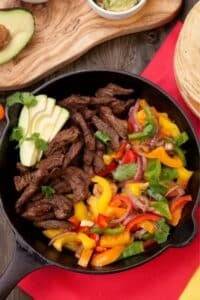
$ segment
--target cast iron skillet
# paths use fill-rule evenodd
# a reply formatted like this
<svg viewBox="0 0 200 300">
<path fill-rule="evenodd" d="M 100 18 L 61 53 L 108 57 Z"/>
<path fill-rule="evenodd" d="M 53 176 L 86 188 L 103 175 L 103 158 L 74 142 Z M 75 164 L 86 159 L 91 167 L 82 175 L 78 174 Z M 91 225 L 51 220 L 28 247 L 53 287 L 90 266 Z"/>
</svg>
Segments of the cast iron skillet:
<svg viewBox="0 0 200 300">
<path fill-rule="evenodd" d="M 17 196 L 13 183 L 13 176 L 15 173 L 15 166 L 17 159 L 17 152 L 9 142 L 9 135 L 12 127 L 16 125 L 18 115 L 20 110 L 20 106 L 11 107 L 7 112 L 7 124 L 1 139 L 0 152 L 0 191 L 2 199 L 1 203 L 1 207 L 4 212 L 8 222 L 15 234 L 16 240 L 16 244 L 14 254 L 10 263 L 0 279 L 0 300 L 8 295 L 11 290 L 21 278 L 30 272 L 45 265 L 55 265 L 76 272 L 95 274 L 103 274 L 123 271 L 132 268 L 150 260 L 162 252 L 169 247 L 180 247 L 185 245 L 191 241 L 195 235 L 196 231 L 196 222 L 194 216 L 195 208 L 197 204 L 199 192 L 199 181 L 198 170 L 200 162 L 200 157 L 197 138 L 189 121 L 182 111 L 168 95 L 159 88 L 148 81 L 138 76 L 129 73 L 107 70 L 99 70 L 95 71 L 84 71 L 63 75 L 47 82 L 34 91 L 34 94 L 46 94 L 59 100 L 73 93 L 79 93 L 82 95 L 92 95 L 100 87 L 102 87 L 111 82 L 118 84 L 124 87 L 135 89 L 135 97 L 145 97 L 151 105 L 155 105 L 160 111 L 167 112 L 172 119 L 175 120 L 180 128 L 188 133 L 190 138 L 186 145 L 187 155 L 187 161 L 190 169 L 195 170 L 189 186 L 189 191 L 192 195 L 193 201 L 185 207 L 184 214 L 182 221 L 171 233 L 169 239 L 165 244 L 156 246 L 147 252 L 112 264 L 112 265 L 97 269 L 90 267 L 86 269 L 77 266 L 75 258 L 69 252 L 59 253 L 47 245 L 47 241 L 38 229 L 33 227 L 31 224 L 17 216 L 15 212 L 15 203 Z"/>
</svg>

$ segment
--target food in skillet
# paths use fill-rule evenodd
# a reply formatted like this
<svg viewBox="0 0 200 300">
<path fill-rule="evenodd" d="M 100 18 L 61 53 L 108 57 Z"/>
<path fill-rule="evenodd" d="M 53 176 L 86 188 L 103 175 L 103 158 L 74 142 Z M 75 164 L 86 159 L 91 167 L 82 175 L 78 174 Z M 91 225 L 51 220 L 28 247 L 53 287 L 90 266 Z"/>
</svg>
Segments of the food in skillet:
<svg viewBox="0 0 200 300">
<path fill-rule="evenodd" d="M 16 190 L 21 194 L 16 203 L 16 212 L 43 230 L 43 234 L 50 239 L 49 244 L 59 251 L 66 249 L 73 251 L 79 265 L 85 268 L 89 264 L 95 267 L 101 267 L 112 263 L 117 260 L 126 258 L 147 251 L 152 245 L 165 243 L 169 237 L 171 228 L 180 222 L 184 206 L 192 200 L 191 195 L 187 194 L 187 188 L 192 172 L 187 169 L 183 145 L 188 139 L 187 132 L 180 132 L 179 128 L 168 116 L 166 112 L 158 112 L 155 107 L 151 107 L 144 99 L 129 99 L 135 95 L 132 89 L 123 88 L 114 84 L 110 84 L 97 90 L 95 96 L 85 96 L 73 95 L 57 103 L 58 107 L 65 111 L 66 120 L 60 125 L 61 131 L 54 135 L 50 134 L 51 139 L 46 138 L 44 131 L 25 133 L 25 122 L 21 123 L 24 107 L 20 114 L 18 127 L 13 129 L 10 140 L 17 140 L 20 148 L 26 140 L 32 143 L 40 152 L 35 162 L 28 167 L 23 164 L 23 156 L 17 164 L 19 174 L 14 177 Z M 44 115 L 48 121 L 52 114 L 46 111 L 47 106 L 41 111 L 40 96 L 35 97 L 26 93 L 19 93 L 11 96 L 8 100 L 8 106 L 18 102 L 23 103 L 28 111 L 27 115 L 31 115 L 30 111 L 34 108 L 37 112 L 36 116 L 43 123 Z M 25 118 L 29 127 L 29 118 Z"/>
</svg>

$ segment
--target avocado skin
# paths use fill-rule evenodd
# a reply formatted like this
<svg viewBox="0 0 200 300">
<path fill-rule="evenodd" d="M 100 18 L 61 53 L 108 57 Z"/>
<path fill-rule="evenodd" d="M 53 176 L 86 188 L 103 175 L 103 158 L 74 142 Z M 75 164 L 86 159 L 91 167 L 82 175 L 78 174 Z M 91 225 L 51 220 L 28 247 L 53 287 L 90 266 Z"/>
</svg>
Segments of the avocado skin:
<svg viewBox="0 0 200 300">
<path fill-rule="evenodd" d="M 29 15 L 31 17 L 31 21 L 32 23 L 30 27 L 32 30 L 28 31 L 22 31 L 27 33 L 27 37 L 25 41 L 23 41 L 23 42 L 16 52 L 14 51 L 12 51 L 11 55 L 7 55 L 5 59 L 2 59 L 2 54 L 3 56 L 5 52 L 3 51 L 7 51 L 8 48 L 10 43 L 4 48 L 2 49 L 0 49 L 0 65 L 4 64 L 8 62 L 17 56 L 26 46 L 32 38 L 35 31 L 35 21 L 32 13 L 28 9 L 19 7 L 14 7 L 16 8 L 10 8 L 0 9 L 0 24 L 4 25 L 6 27 L 4 22 L 2 22 L 1 17 L 3 15 L 8 14 L 8 18 L 11 18 L 12 20 L 12 15 L 16 13 L 21 13 L 21 19 L 24 13 L 25 13 L 26 18 Z M 10 37 L 11 42 L 13 38 L 13 35 L 14 34 L 10 33 L 11 39 Z M 13 21 L 10 22 L 13 23 Z"/>
</svg>

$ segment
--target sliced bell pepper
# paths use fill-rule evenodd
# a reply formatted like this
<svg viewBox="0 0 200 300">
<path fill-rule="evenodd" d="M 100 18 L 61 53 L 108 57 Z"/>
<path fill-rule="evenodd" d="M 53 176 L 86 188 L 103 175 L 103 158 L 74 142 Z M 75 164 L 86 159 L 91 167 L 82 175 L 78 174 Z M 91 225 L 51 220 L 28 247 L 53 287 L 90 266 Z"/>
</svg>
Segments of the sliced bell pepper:
<svg viewBox="0 0 200 300">
<path fill-rule="evenodd" d="M 128 180 L 133 178 L 137 171 L 137 164 L 135 163 L 129 163 L 125 164 L 122 164 L 118 166 L 116 170 L 111 174 L 113 174 L 113 178 L 117 181 L 123 181 Z"/>
<path fill-rule="evenodd" d="M 82 201 L 80 201 L 74 204 L 74 214 L 76 218 L 80 221 L 88 219 L 88 210 L 86 204 Z"/>
<path fill-rule="evenodd" d="M 126 183 L 124 190 L 126 194 L 127 191 L 131 192 L 131 194 L 137 197 L 141 196 L 142 192 L 147 189 L 148 185 L 148 183 L 143 183 L 139 182 L 141 183 Z"/>
<path fill-rule="evenodd" d="M 119 150 L 115 152 L 112 153 L 112 158 L 118 160 L 120 160 L 123 156 L 127 145 L 127 141 L 123 141 L 120 146 Z"/>
<path fill-rule="evenodd" d="M 166 114 L 159 113 L 159 119 L 158 117 L 159 124 L 160 134 L 164 136 L 171 137 L 175 138 L 176 137 L 180 135 L 180 131 L 176 124 L 171 121 L 170 120 Z"/>
<path fill-rule="evenodd" d="M 102 194 L 98 197 L 91 196 L 88 200 L 88 203 L 95 218 L 96 217 L 97 217 L 99 213 L 103 214 L 105 212 L 112 197 L 112 188 L 109 182 L 109 181 L 102 177 L 98 176 L 94 176 L 91 180 L 92 182 L 97 183 L 100 187 L 101 193 Z"/>
<path fill-rule="evenodd" d="M 58 235 L 58 237 L 52 244 L 54 248 L 56 248 L 57 251 L 61 252 L 63 247 L 69 248 L 66 246 L 72 242 L 76 243 L 78 245 L 79 242 L 77 238 L 77 234 L 75 233 L 71 233 L 67 232 L 64 236 L 60 237 Z M 55 236 L 63 232 L 59 230 L 58 230 L 56 235 L 55 233 L 57 232 L 53 229 L 49 229 L 44 231 L 43 230 L 43 234 L 49 238 L 51 239 L 57 237 Z"/>
<path fill-rule="evenodd" d="M 124 245 L 119 245 L 117 246 L 116 246 L 103 252 L 97 254 L 92 257 L 91 264 L 94 267 L 102 267 L 106 265 L 110 264 L 117 260 L 120 256 L 122 252 L 124 249 Z"/>
<path fill-rule="evenodd" d="M 101 228 L 95 227 L 91 228 L 90 232 L 98 234 L 111 235 L 116 235 L 122 233 L 125 229 L 125 227 L 121 225 L 120 226 L 113 228 Z"/>
<path fill-rule="evenodd" d="M 134 255 L 140 254 L 140 253 L 144 252 L 144 248 L 143 243 L 142 241 L 135 241 L 129 245 L 123 250 L 122 254 L 121 254 L 119 259 L 122 259 L 130 257 Z"/>
<path fill-rule="evenodd" d="M 145 179 L 149 181 L 157 179 L 159 180 L 159 179 L 161 172 L 161 164 L 159 159 L 148 159 L 147 163 L 147 167 L 144 173 Z"/>
<path fill-rule="evenodd" d="M 100 176 L 104 177 L 108 175 L 117 168 L 117 163 L 114 161 L 113 160 L 110 164 L 105 167 L 102 171 L 98 173 L 98 176 Z"/>
<path fill-rule="evenodd" d="M 172 218 L 171 212 L 170 211 L 169 206 L 167 201 L 154 201 L 152 202 L 151 203 L 151 207 L 153 207 L 156 211 L 157 212 L 162 216 L 168 219 L 169 220 L 173 219 Z"/>
<path fill-rule="evenodd" d="M 125 153 L 121 160 L 121 163 L 124 164 L 136 162 L 137 158 L 137 154 L 131 149 L 126 149 Z"/>
<path fill-rule="evenodd" d="M 151 233 L 151 234 L 155 232 L 155 226 L 154 222 L 147 220 L 144 221 L 140 223 L 140 227 L 144 229 L 149 233 Z"/>
<path fill-rule="evenodd" d="M 114 247 L 120 245 L 125 245 L 129 243 L 131 239 L 131 236 L 129 231 L 122 231 L 124 232 L 114 235 L 102 235 L 99 242 L 99 245 L 103 247 L 109 248 Z"/>
<path fill-rule="evenodd" d="M 111 154 L 104 154 L 103 156 L 103 160 L 105 165 L 110 165 L 113 160 L 113 158 Z"/>
<path fill-rule="evenodd" d="M 89 236 L 90 238 L 94 239 L 97 244 L 100 238 L 99 234 L 94 233 L 90 233 Z"/>
<path fill-rule="evenodd" d="M 147 220 L 154 221 L 156 221 L 160 219 L 161 217 L 155 214 L 151 213 L 144 213 L 139 215 L 138 215 L 131 220 L 126 226 L 126 228 L 128 231 L 137 230 L 137 229 L 140 224 L 141 223 Z"/>
<path fill-rule="evenodd" d="M 107 217 L 101 214 L 99 214 L 97 218 L 97 222 L 96 220 L 97 225 L 101 228 L 106 228 L 108 225 L 108 221 Z"/>
<path fill-rule="evenodd" d="M 192 199 L 191 195 L 185 195 L 173 200 L 170 204 L 170 208 L 172 216 L 172 218 L 169 223 L 174 226 L 176 226 L 179 222 L 181 218 L 183 209 L 187 202 L 192 201 Z"/>
<path fill-rule="evenodd" d="M 76 230 L 79 228 L 80 224 L 80 223 L 79 219 L 75 216 L 71 216 L 68 220 L 70 223 L 74 225 Z"/>
<path fill-rule="evenodd" d="M 177 180 L 177 184 L 184 188 L 186 188 L 191 177 L 193 173 L 193 172 L 186 169 L 187 168 L 181 167 L 183 168 L 178 168 L 177 170 L 178 176 Z"/>
<path fill-rule="evenodd" d="M 145 125 L 147 117 L 145 112 L 144 109 L 140 109 L 142 110 L 138 111 L 137 115 L 136 115 L 138 123 L 143 126 Z"/>
<path fill-rule="evenodd" d="M 152 151 L 144 155 L 148 158 L 157 159 L 161 160 L 160 161 L 160 162 L 167 166 L 174 168 L 179 168 L 183 167 L 183 164 L 181 160 L 178 156 L 170 157 L 163 146 L 159 146 L 161 147 L 158 147 Z"/>
<path fill-rule="evenodd" d="M 77 235 L 78 240 L 81 241 L 82 244 L 84 249 L 91 249 L 95 247 L 96 245 L 96 243 L 94 239 L 90 238 L 87 234 L 80 232 L 78 232 Z"/>
<path fill-rule="evenodd" d="M 112 199 L 110 203 L 111 206 L 116 206 L 120 207 L 121 205 L 125 204 L 127 208 L 131 208 L 132 206 L 132 204 L 129 198 L 126 196 L 122 194 L 119 194 L 115 195 Z"/>
<path fill-rule="evenodd" d="M 78 261 L 78 265 L 83 267 L 87 267 L 91 258 L 93 253 L 93 249 L 83 249 L 80 255 L 80 257 Z"/>
<path fill-rule="evenodd" d="M 105 214 L 111 219 L 115 218 L 119 218 L 125 214 L 127 210 L 127 208 L 119 207 L 112 206 L 108 206 L 108 207 Z"/>
</svg>

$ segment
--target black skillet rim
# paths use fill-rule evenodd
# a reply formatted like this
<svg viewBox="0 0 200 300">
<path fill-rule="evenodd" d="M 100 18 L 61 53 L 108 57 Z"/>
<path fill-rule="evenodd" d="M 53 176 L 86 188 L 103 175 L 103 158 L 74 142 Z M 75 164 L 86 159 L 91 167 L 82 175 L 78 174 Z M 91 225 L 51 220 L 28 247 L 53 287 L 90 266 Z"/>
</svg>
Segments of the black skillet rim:
<svg viewBox="0 0 200 300">
<path fill-rule="evenodd" d="M 93 269 L 89 270 L 78 267 L 70 267 L 62 265 L 48 259 L 35 250 L 28 242 L 26 242 L 19 232 L 16 229 L 10 220 L 4 209 L 4 207 L 1 198 L 0 202 L 3 209 L 4 214 L 15 235 L 18 245 L 26 250 L 34 259 L 38 258 L 47 265 L 49 265 L 63 268 L 64 269 L 78 273 L 91 274 L 98 275 L 118 273 L 124 271 L 137 267 L 149 261 L 158 256 L 168 248 L 172 247 L 177 248 L 187 245 L 195 236 L 197 232 L 197 224 L 195 216 L 195 212 L 198 205 L 198 200 L 200 197 L 200 185 L 198 192 L 191 214 L 191 218 L 194 225 L 194 229 L 189 238 L 182 242 L 178 244 L 173 244 L 173 242 L 168 243 L 155 253 L 149 257 L 140 262 L 136 263 L 135 265 L 131 265 L 125 266 L 121 268 L 117 268 L 114 270 L 109 270 Z M 61 79 L 69 77 L 80 74 L 99 73 L 99 72 L 106 73 L 116 73 L 132 77 L 142 81 L 157 90 L 165 96 L 181 113 L 186 120 L 193 134 L 198 150 L 200 156 L 200 145 L 195 131 L 192 126 L 191 122 L 182 109 L 171 96 L 156 84 L 147 79 L 146 79 L 139 75 L 130 72 L 111 69 L 95 69 L 93 70 L 83 70 L 61 74 L 47 81 L 32 91 L 33 95 L 37 93 L 42 89 Z M 1 144 L 8 129 L 10 121 L 8 114 L 8 108 L 6 105 L 6 120 L 7 122 L 1 136 L 0 143 Z"/>
</svg>

